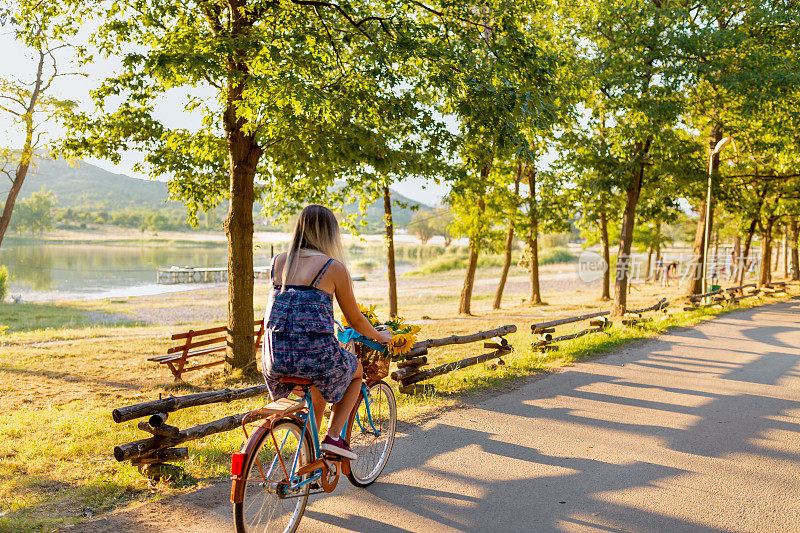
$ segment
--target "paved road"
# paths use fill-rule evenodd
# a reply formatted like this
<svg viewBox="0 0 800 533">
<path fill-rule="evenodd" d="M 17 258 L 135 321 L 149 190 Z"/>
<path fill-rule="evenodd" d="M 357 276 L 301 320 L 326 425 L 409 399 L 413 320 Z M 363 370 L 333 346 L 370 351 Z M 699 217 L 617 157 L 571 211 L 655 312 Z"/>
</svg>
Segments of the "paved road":
<svg viewBox="0 0 800 533">
<path fill-rule="evenodd" d="M 355 489 L 344 480 L 333 495 L 310 502 L 300 531 L 500 531 L 573 532 L 800 531 L 800 300 L 733 313 L 702 325 L 638 343 L 607 357 L 574 366 L 468 408 L 452 410 L 418 428 L 401 428 L 390 463 L 381 479 L 367 490 Z M 229 486 L 225 484 L 184 497 L 181 511 L 172 500 L 117 514 L 91 525 L 87 531 L 230 531 Z"/>
</svg>

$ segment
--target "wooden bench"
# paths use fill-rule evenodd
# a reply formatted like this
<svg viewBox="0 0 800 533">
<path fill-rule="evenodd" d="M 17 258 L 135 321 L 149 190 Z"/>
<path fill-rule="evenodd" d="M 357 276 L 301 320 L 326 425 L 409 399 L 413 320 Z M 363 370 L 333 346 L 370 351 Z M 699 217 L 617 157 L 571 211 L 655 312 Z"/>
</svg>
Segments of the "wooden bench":
<svg viewBox="0 0 800 533">
<path fill-rule="evenodd" d="M 173 334 L 170 340 L 181 340 L 181 343 L 168 349 L 166 354 L 148 358 L 148 360 L 167 365 L 174 376 L 176 382 L 182 381 L 181 375 L 184 373 L 226 363 L 224 358 L 227 342 L 227 325 L 200 330 L 190 330 L 185 333 Z M 263 341 L 264 326 L 262 319 L 254 321 L 255 350 L 260 349 Z M 215 360 L 187 366 L 188 358 L 207 356 L 215 358 Z"/>
</svg>

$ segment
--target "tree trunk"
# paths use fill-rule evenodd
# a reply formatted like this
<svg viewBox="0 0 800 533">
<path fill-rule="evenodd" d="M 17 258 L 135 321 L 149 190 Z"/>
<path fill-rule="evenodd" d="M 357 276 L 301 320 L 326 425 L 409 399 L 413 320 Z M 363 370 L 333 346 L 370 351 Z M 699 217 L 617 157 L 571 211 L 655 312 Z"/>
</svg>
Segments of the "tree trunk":
<svg viewBox="0 0 800 533">
<path fill-rule="evenodd" d="M 650 279 L 651 271 L 651 267 L 653 251 L 654 251 L 652 246 L 648 248 L 647 260 L 646 265 L 646 275 L 645 279 L 649 281 Z"/>
<path fill-rule="evenodd" d="M 656 245 L 655 256 L 657 268 L 654 271 L 654 281 L 660 281 L 661 277 L 661 272 L 662 268 L 659 268 L 658 265 L 663 265 L 662 253 L 661 250 L 660 245 Z"/>
<path fill-rule="evenodd" d="M 778 270 L 779 265 L 780 261 L 781 251 L 780 245 L 776 247 L 773 247 L 771 242 L 769 247 L 774 248 L 775 252 L 775 256 L 773 261 L 771 258 L 771 266 L 772 272 L 777 272 Z"/>
<path fill-rule="evenodd" d="M 229 136 L 231 156 L 229 213 L 223 225 L 228 242 L 228 322 L 226 360 L 229 371 L 235 369 L 239 370 L 246 374 L 256 374 L 253 321 L 254 317 L 253 292 L 254 279 L 253 260 L 253 221 L 252 212 L 254 200 L 254 179 L 257 163 L 262 153 L 253 138 L 237 132 Z"/>
<path fill-rule="evenodd" d="M 762 234 L 761 251 L 761 262 L 759 266 L 759 271 L 757 285 L 759 288 L 770 281 L 771 271 L 770 267 L 771 263 L 771 254 L 770 239 Z"/>
<path fill-rule="evenodd" d="M 656 242 L 652 249 L 655 254 L 656 260 L 657 263 L 661 255 L 660 243 L 661 241 L 661 222 L 657 220 L 654 224 L 655 228 Z M 656 268 L 653 273 L 653 280 L 658 282 L 658 268 Z M 650 275 L 650 257 L 648 257 L 648 278 Z"/>
<path fill-rule="evenodd" d="M 761 210 L 765 201 L 767 193 L 769 189 L 769 184 L 765 184 L 757 194 L 758 199 L 750 225 L 745 239 L 745 243 L 742 254 L 741 266 L 739 272 L 739 285 L 743 285 L 745 276 L 750 266 L 749 254 L 753 236 L 754 236 L 760 217 Z"/>
<path fill-rule="evenodd" d="M 788 236 L 789 230 L 788 225 L 784 224 L 783 227 L 782 238 L 783 252 L 784 264 L 783 262 L 784 272 L 784 278 L 788 280 L 789 274 L 789 255 L 788 253 L 789 249 L 788 245 L 789 241 Z"/>
<path fill-rule="evenodd" d="M 791 220 L 791 275 L 793 281 L 797 281 L 800 280 L 800 258 L 798 254 L 798 242 L 800 235 L 800 226 L 796 217 Z"/>
<path fill-rule="evenodd" d="M 537 305 L 542 303 L 539 279 L 538 246 L 538 208 L 536 196 L 536 169 L 532 165 L 527 171 L 530 194 L 530 206 L 529 210 L 530 224 L 530 229 L 528 237 L 528 244 L 531 252 L 530 267 L 530 284 L 529 305 Z"/>
<path fill-rule="evenodd" d="M 227 68 L 231 75 L 227 87 L 227 98 L 222 120 L 227 142 L 230 168 L 229 212 L 223 225 L 228 243 L 228 315 L 226 361 L 227 371 L 235 370 L 247 375 L 257 374 L 253 325 L 254 316 L 253 295 L 254 272 L 253 267 L 253 228 L 254 180 L 259 160 L 263 153 L 253 132 L 247 132 L 248 122 L 236 113 L 243 100 L 243 93 L 249 78 L 249 67 L 240 56 L 234 54 L 227 58 Z M 245 37 L 250 30 L 251 22 L 237 1 L 233 11 L 230 33 L 235 37 Z"/>
<path fill-rule="evenodd" d="M 605 210 L 600 210 L 600 234 L 603 259 L 605 267 L 602 282 L 602 291 L 601 300 L 606 301 L 611 300 L 610 291 L 610 250 L 608 234 L 608 225 L 607 216 Z"/>
<path fill-rule="evenodd" d="M 714 246 L 713 264 L 717 267 L 719 266 L 719 234 L 717 230 L 714 234 L 714 240 L 713 238 Z"/>
<path fill-rule="evenodd" d="M 705 255 L 705 235 L 706 201 L 704 200 L 701 205 L 700 216 L 698 222 L 692 254 L 692 263 L 689 268 L 689 287 L 688 294 L 701 294 L 703 289 L 703 263 Z M 716 176 L 718 173 L 720 158 L 719 153 L 711 155 L 718 142 L 722 139 L 722 129 L 720 125 L 714 125 L 710 133 L 709 144 L 710 172 L 712 176 Z M 713 230 L 713 211 L 714 207 L 713 194 L 713 186 L 712 191 L 711 200 L 709 208 L 710 213 L 709 218 L 709 235 Z M 710 245 L 710 234 L 708 242 Z"/>
<path fill-rule="evenodd" d="M 474 239 L 470 239 L 469 250 L 470 251 L 468 267 L 464 283 L 461 294 L 459 306 L 459 314 L 467 315 L 471 315 L 471 299 L 474 283 L 478 257 L 478 245 Z"/>
<path fill-rule="evenodd" d="M 25 139 L 11 188 L 8 193 L 0 220 L 0 247 L 10 222 L 14 206 L 27 174 L 34 151 L 33 137 L 34 131 L 34 113 L 43 89 L 44 79 L 43 75 L 45 61 L 48 56 L 40 47 L 38 51 L 39 56 L 36 79 L 27 105 L 26 112 L 22 119 L 25 125 Z"/>
<path fill-rule="evenodd" d="M 519 193 L 519 186 L 522 174 L 526 165 L 520 162 L 517 166 L 515 174 L 514 189 L 514 209 L 509 219 L 505 245 L 505 254 L 504 263 L 493 304 L 493 310 L 499 310 L 501 305 L 501 301 L 511 263 L 514 232 Z"/>
<path fill-rule="evenodd" d="M 772 234 L 776 218 L 770 217 L 768 221 L 765 229 L 762 233 L 761 254 L 762 257 L 759 271 L 758 286 L 760 288 L 764 285 L 771 282 L 771 276 Z"/>
<path fill-rule="evenodd" d="M 471 300 L 474 284 L 480 245 L 475 237 L 470 237 L 469 242 L 469 249 L 470 253 L 466 276 L 463 285 L 459 305 L 458 314 L 471 315 Z M 477 207 L 482 215 L 485 211 L 486 207 L 485 205 L 484 194 L 480 194 L 477 201 Z M 481 183 L 485 183 L 490 171 L 488 163 L 481 170 L 480 177 Z"/>
<path fill-rule="evenodd" d="M 389 288 L 389 313 L 390 317 L 396 317 L 398 312 L 397 293 L 397 286 L 395 264 L 395 255 L 393 235 L 393 222 L 390 192 L 388 185 L 384 185 L 383 190 L 385 230 L 385 237 L 387 248 L 387 273 Z"/>
<path fill-rule="evenodd" d="M 628 276 L 631 257 L 630 253 L 633 236 L 633 232 L 635 221 L 635 211 L 642 187 L 645 162 L 641 161 L 637 164 L 626 189 L 626 202 L 623 214 L 618 252 L 615 288 L 615 294 L 613 314 L 619 317 L 625 313 L 627 304 Z M 644 144 L 636 143 L 635 152 L 643 158 L 648 152 L 652 141 L 648 139 Z"/>
<path fill-rule="evenodd" d="M 22 159 L 18 165 L 13 182 L 7 196 L 2 214 L 0 217 L 0 245 L 2 245 L 3 238 L 10 222 L 16 200 L 26 177 L 30 162 L 30 143 L 29 140 L 23 150 Z"/>
<path fill-rule="evenodd" d="M 739 262 L 741 258 L 741 236 L 737 234 L 733 239 L 733 247 L 731 257 L 730 269 L 728 281 L 732 281 L 736 279 L 738 275 Z"/>
<path fill-rule="evenodd" d="M 700 206 L 699 213 L 699 218 L 697 224 L 695 238 L 692 251 L 692 258 L 687 275 L 689 279 L 688 294 L 702 294 L 702 266 L 704 254 L 704 237 L 706 210 L 706 202 L 704 199 Z"/>
<path fill-rule="evenodd" d="M 747 233 L 745 237 L 740 264 L 738 272 L 738 285 L 744 285 L 744 279 L 749 268 L 750 258 L 749 258 L 752 241 L 756 228 L 758 219 L 754 218 L 751 223 Z"/>
</svg>

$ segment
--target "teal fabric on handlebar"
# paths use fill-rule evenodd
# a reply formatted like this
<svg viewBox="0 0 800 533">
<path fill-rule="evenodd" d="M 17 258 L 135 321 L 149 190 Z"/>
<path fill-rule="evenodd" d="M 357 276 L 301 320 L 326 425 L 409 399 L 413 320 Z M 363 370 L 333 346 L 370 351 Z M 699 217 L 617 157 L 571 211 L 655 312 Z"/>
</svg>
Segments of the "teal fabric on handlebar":
<svg viewBox="0 0 800 533">
<path fill-rule="evenodd" d="M 367 346 L 371 349 L 380 352 L 385 352 L 387 348 L 383 345 L 365 337 L 352 328 L 347 328 L 336 332 L 338 341 L 344 344 L 352 340 L 358 342 Z"/>
</svg>

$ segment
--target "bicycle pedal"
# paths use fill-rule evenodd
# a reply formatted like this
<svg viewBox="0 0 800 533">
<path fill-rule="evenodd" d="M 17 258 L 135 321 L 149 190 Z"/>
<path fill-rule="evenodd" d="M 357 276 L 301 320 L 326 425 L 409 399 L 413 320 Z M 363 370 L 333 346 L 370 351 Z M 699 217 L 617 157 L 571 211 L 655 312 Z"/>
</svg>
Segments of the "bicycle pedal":
<svg viewBox="0 0 800 533">
<path fill-rule="evenodd" d="M 322 454 L 323 459 L 331 461 L 340 461 L 343 459 L 340 455 L 330 452 L 323 452 L 323 456 Z"/>
</svg>

